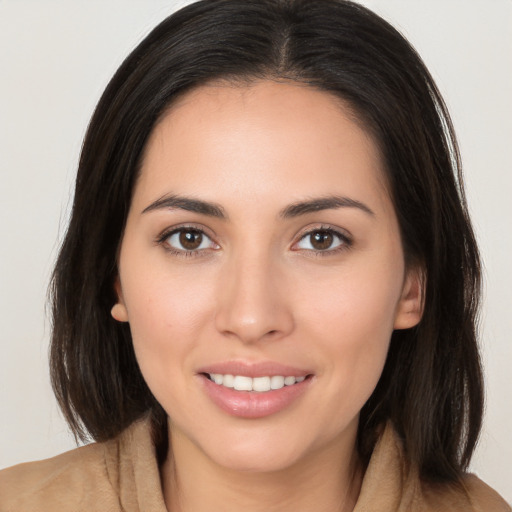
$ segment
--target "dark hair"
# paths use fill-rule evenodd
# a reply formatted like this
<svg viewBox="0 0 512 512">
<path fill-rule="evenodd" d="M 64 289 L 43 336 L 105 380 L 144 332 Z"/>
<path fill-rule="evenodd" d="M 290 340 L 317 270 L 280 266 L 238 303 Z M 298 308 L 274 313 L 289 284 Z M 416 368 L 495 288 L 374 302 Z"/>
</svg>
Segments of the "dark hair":
<svg viewBox="0 0 512 512">
<path fill-rule="evenodd" d="M 361 5 L 341 0 L 203 0 L 181 9 L 158 25 L 123 63 L 105 90 L 90 123 L 80 158 L 73 209 L 69 227 L 58 258 L 52 282 L 53 328 L 51 348 L 51 376 L 56 397 L 75 435 L 100 441 L 114 437 L 136 419 L 150 413 L 164 443 L 166 415 L 147 387 L 136 362 L 129 327 L 113 320 L 109 313 L 116 300 L 114 284 L 117 274 L 116 257 L 146 143 L 155 125 L 178 95 L 211 81 L 292 80 L 332 93 L 343 99 L 374 138 L 380 149 L 402 235 L 406 263 L 421 265 L 425 272 L 424 316 L 417 327 L 393 333 L 386 365 L 375 391 L 361 411 L 357 448 L 365 461 L 371 455 L 379 426 L 389 419 L 403 440 L 409 462 L 417 465 L 424 480 L 457 481 L 469 463 L 481 426 L 483 398 L 481 369 L 475 331 L 480 289 L 480 262 L 465 203 L 459 154 L 449 114 L 432 78 L 414 49 L 392 26 Z"/>
</svg>

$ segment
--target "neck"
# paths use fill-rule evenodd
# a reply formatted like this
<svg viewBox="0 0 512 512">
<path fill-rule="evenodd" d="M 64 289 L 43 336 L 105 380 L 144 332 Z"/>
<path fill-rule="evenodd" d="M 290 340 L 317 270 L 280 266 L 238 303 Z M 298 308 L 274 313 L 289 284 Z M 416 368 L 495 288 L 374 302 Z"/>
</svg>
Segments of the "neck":
<svg viewBox="0 0 512 512">
<path fill-rule="evenodd" d="M 351 512 L 355 506 L 360 490 L 363 471 L 355 447 L 355 437 L 349 447 L 346 442 L 335 441 L 320 451 L 310 454 L 293 465 L 277 471 L 263 472 L 242 472 L 219 466 L 183 435 L 170 430 L 171 440 L 170 444 L 173 448 L 163 466 L 161 471 L 164 497 L 168 510 L 175 512 L 203 512 L 209 510 L 256 512 L 334 512 Z"/>
</svg>

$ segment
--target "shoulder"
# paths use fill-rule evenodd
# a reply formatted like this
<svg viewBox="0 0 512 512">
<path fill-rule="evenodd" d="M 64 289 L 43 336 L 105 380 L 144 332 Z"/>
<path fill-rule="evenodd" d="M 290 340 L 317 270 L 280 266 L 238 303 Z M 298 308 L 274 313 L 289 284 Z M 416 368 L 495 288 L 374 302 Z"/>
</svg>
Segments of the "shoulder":
<svg viewBox="0 0 512 512">
<path fill-rule="evenodd" d="M 106 510 L 119 510 L 117 495 L 113 486 L 107 465 L 107 459 L 115 447 L 115 441 L 104 443 L 96 443 L 78 448 L 46 460 L 20 464 L 0 471 L 0 512 L 20 511 L 57 512 L 63 510 L 92 510 L 100 504 Z M 93 494 L 95 499 L 94 506 L 91 502 Z"/>
<path fill-rule="evenodd" d="M 470 499 L 474 507 L 478 512 L 482 511 L 491 512 L 512 512 L 512 509 L 498 493 L 481 480 L 475 474 L 468 474 L 464 480 L 464 484 Z"/>
<path fill-rule="evenodd" d="M 406 456 L 402 441 L 390 421 L 382 429 L 374 449 L 363 480 L 360 497 L 354 512 L 366 512 L 376 510 L 394 510 L 402 512 L 512 512 L 512 509 L 499 494 L 473 474 L 465 474 L 458 483 L 439 482 L 435 483 L 421 478 L 417 467 L 411 464 Z"/>
<path fill-rule="evenodd" d="M 507 503 L 498 493 L 481 480 L 475 474 L 466 474 L 463 479 L 460 485 L 434 485 L 432 484 L 423 486 L 423 495 L 426 501 L 430 506 L 429 510 L 437 511 L 446 510 L 465 512 L 467 511 L 476 512 L 512 512 L 512 508 Z"/>
</svg>

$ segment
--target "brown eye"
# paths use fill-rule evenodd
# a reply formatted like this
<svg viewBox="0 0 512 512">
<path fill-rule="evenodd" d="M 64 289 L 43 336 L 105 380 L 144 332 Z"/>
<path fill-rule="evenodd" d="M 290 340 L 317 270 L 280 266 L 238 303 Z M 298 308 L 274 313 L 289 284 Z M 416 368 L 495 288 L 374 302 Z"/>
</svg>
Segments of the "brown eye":
<svg viewBox="0 0 512 512">
<path fill-rule="evenodd" d="M 198 231 L 192 230 L 188 230 L 186 231 L 184 230 L 179 233 L 179 241 L 182 247 L 186 250 L 194 250 L 199 248 L 202 242 L 203 238 L 202 233 Z"/>
<path fill-rule="evenodd" d="M 334 237 L 332 233 L 327 231 L 316 231 L 309 235 L 312 247 L 317 250 L 325 250 L 330 248 L 334 241 Z"/>
<path fill-rule="evenodd" d="M 350 247 L 352 242 L 346 235 L 332 229 L 316 229 L 304 234 L 296 245 L 296 248 L 313 252 L 330 254 L 334 253 L 336 249 L 341 249 Z"/>
<path fill-rule="evenodd" d="M 214 249 L 218 247 L 204 232 L 198 229 L 188 228 L 181 228 L 175 230 L 169 234 L 162 237 L 161 242 L 174 251 L 182 253 L 193 252 L 199 253 L 201 251 L 205 249 Z"/>
</svg>

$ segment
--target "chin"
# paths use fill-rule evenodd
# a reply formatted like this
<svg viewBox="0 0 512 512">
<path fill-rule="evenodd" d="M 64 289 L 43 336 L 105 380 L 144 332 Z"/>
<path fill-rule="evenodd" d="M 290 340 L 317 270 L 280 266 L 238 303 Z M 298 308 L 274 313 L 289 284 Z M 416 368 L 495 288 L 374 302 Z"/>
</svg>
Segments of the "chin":
<svg viewBox="0 0 512 512">
<path fill-rule="evenodd" d="M 189 432 L 187 437 L 191 441 L 197 456 L 207 458 L 214 464 L 227 470 L 238 472 L 263 473 L 280 471 L 293 466 L 306 455 L 308 442 L 303 436 L 295 436 L 286 429 L 278 428 L 268 425 L 259 425 L 254 423 L 243 428 L 233 428 L 225 430 L 212 428 L 207 432 Z M 187 450 L 190 455 L 194 456 L 191 452 Z"/>
<path fill-rule="evenodd" d="M 260 447 L 253 449 L 246 447 L 239 449 L 234 445 L 228 450 L 220 450 L 207 454 L 216 464 L 228 470 L 243 473 L 268 473 L 277 472 L 288 469 L 294 466 L 301 457 L 299 452 L 293 449 L 287 450 L 282 449 L 278 450 L 268 447 L 265 450 Z"/>
</svg>

